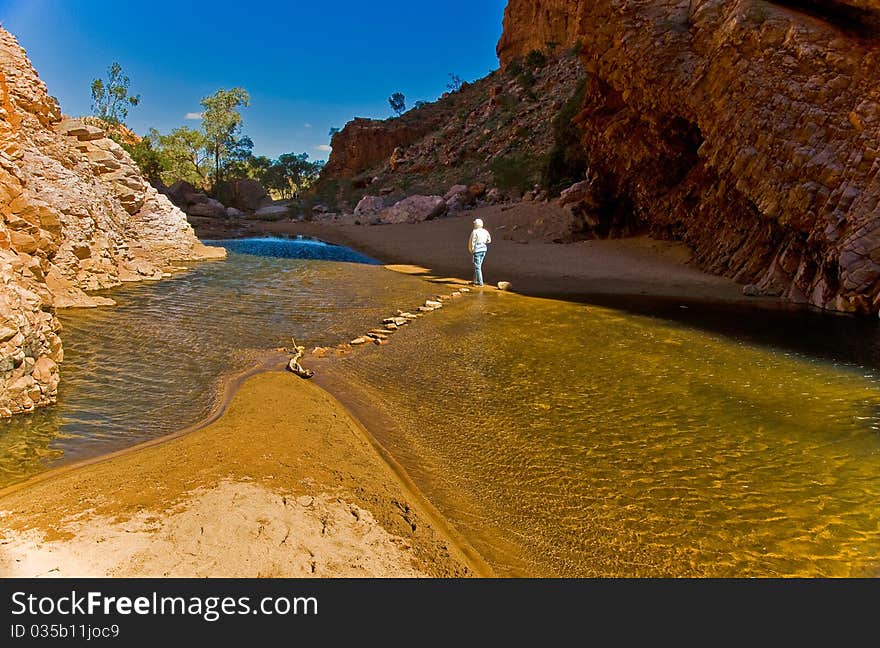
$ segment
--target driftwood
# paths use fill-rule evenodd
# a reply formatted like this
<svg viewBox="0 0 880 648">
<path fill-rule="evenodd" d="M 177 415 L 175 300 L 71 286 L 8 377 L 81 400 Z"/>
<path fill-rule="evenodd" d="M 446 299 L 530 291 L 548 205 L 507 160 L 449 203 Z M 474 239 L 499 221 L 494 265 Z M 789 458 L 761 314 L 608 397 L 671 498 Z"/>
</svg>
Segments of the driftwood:
<svg viewBox="0 0 880 648">
<path fill-rule="evenodd" d="M 288 365 L 288 369 L 303 379 L 311 379 L 314 375 L 314 371 L 302 367 L 299 362 L 305 354 L 305 346 L 297 346 L 295 338 L 293 340 L 293 350 L 294 356 L 290 361 Z"/>
</svg>

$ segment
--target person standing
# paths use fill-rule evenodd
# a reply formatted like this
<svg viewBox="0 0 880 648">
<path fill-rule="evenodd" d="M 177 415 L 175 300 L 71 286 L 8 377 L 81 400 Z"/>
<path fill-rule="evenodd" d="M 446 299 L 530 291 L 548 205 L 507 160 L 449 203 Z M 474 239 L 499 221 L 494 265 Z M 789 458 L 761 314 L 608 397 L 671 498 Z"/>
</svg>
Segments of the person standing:
<svg viewBox="0 0 880 648">
<path fill-rule="evenodd" d="M 473 230 L 470 237 L 468 247 L 470 252 L 473 256 L 474 272 L 474 278 L 473 285 L 478 286 L 483 286 L 482 264 L 488 250 L 488 246 L 492 241 L 491 236 L 488 231 L 484 228 L 484 222 L 480 219 L 473 220 Z"/>
</svg>

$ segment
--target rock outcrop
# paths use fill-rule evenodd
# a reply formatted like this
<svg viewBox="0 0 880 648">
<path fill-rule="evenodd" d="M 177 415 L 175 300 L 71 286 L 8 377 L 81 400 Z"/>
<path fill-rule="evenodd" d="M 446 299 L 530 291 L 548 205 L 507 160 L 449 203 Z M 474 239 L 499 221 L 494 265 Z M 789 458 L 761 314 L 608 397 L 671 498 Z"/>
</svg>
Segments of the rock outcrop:
<svg viewBox="0 0 880 648">
<path fill-rule="evenodd" d="M 379 221 L 386 224 L 415 223 L 431 220 L 444 214 L 447 209 L 446 201 L 441 196 L 427 196 L 415 195 L 407 198 L 381 211 L 379 215 Z"/>
<path fill-rule="evenodd" d="M 535 184 L 542 175 L 538 167 L 555 145 L 554 118 L 578 90 L 585 76 L 582 64 L 575 55 L 568 52 L 541 65 L 527 66 L 519 73 L 494 73 L 443 96 L 437 101 L 412 109 L 400 117 L 383 121 L 355 119 L 334 136 L 332 154 L 321 174 L 319 188 L 339 191 L 332 199 L 354 205 L 365 195 L 389 196 L 388 204 L 412 194 L 442 195 L 453 185 L 464 183 L 494 186 L 500 181 L 511 194 L 521 193 Z M 523 175 L 531 176 L 521 182 L 516 178 L 497 178 L 498 174 L 506 169 L 511 176 L 518 176 L 511 168 L 530 167 Z M 453 210 L 461 207 L 453 203 Z"/>
<path fill-rule="evenodd" d="M 390 119 L 385 121 L 357 118 L 350 122 L 332 137 L 332 151 L 327 164 L 322 171 L 323 175 L 334 178 L 351 178 L 376 165 L 388 161 L 396 149 L 408 146 L 417 141 L 437 125 L 430 121 L 415 122 L 411 120 Z"/>
<path fill-rule="evenodd" d="M 228 208 L 233 208 L 246 213 L 256 212 L 264 207 L 271 206 L 273 202 L 267 191 L 257 180 L 249 179 L 236 179 L 223 183 L 217 190 L 216 194 L 219 201 Z"/>
<path fill-rule="evenodd" d="M 59 109 L 13 36 L 0 27 L 0 418 L 55 402 L 57 393 L 58 369 L 63 353 L 55 307 L 95 306 L 113 302 L 88 295 L 86 291 L 115 287 L 124 281 L 159 279 L 173 260 L 217 258 L 223 251 L 200 244 L 182 213 L 145 181 L 133 161 L 102 129 L 81 120 L 63 118 Z"/>
<path fill-rule="evenodd" d="M 600 202 L 590 215 L 609 231 L 646 228 L 657 235 L 684 239 L 704 269 L 750 284 L 749 293 L 775 295 L 830 310 L 875 314 L 880 306 L 880 34 L 880 3 L 870 0 L 806 1 L 714 0 L 511 0 L 506 10 L 504 34 L 497 48 L 503 67 L 533 51 L 576 46 L 591 78 L 578 119 L 589 160 L 590 199 Z"/>
</svg>

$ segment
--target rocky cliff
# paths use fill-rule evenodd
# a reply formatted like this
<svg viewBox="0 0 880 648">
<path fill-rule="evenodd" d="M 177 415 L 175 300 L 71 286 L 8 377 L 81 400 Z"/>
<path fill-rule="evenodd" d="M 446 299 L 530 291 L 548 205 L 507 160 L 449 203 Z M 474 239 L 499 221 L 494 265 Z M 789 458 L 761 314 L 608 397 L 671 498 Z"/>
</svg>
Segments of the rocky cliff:
<svg viewBox="0 0 880 648">
<path fill-rule="evenodd" d="M 62 351 L 56 307 L 95 306 L 113 302 L 88 295 L 86 291 L 114 287 L 125 281 L 163 278 L 173 260 L 216 258 L 222 251 L 200 245 L 183 214 L 145 181 L 128 155 L 99 128 L 77 120 L 65 118 L 13 36 L 0 27 L 0 418 L 55 402 Z"/>
<path fill-rule="evenodd" d="M 880 2 L 874 0 L 826 1 L 691 0 L 510 0 L 498 51 L 503 67 L 537 49 L 545 51 L 576 45 L 590 77 L 578 119 L 589 164 L 591 221 L 613 232 L 615 226 L 646 228 L 658 235 L 679 238 L 690 244 L 703 268 L 750 284 L 748 291 L 773 295 L 831 310 L 876 314 L 880 304 Z"/>
<path fill-rule="evenodd" d="M 400 117 L 386 120 L 355 119 L 334 136 L 332 154 L 321 175 L 320 185 L 326 188 L 332 184 L 352 208 L 363 195 L 381 193 L 398 199 L 416 193 L 444 195 L 452 185 L 480 183 L 496 186 L 495 171 L 523 177 L 508 179 L 506 189 L 522 191 L 533 187 L 541 176 L 539 159 L 545 158 L 555 147 L 554 118 L 578 91 L 585 75 L 580 61 L 569 53 L 504 74 L 496 72 L 445 95 L 437 101 L 412 109 Z M 529 173 L 515 174 L 513 167 L 530 166 Z"/>
</svg>

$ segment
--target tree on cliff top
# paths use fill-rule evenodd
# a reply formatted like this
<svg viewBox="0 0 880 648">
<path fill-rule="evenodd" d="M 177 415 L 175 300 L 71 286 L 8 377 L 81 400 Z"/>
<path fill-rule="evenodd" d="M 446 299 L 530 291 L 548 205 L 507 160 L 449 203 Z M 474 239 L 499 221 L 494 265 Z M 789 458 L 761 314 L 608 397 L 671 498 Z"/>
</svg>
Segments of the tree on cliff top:
<svg viewBox="0 0 880 648">
<path fill-rule="evenodd" d="M 390 96 L 388 101 L 392 109 L 400 116 L 405 112 L 406 108 L 406 99 L 404 94 L 400 92 L 396 92 Z"/>
<path fill-rule="evenodd" d="M 242 120 L 240 109 L 249 105 L 249 94 L 243 88 L 237 87 L 230 90 L 219 89 L 216 93 L 200 100 L 203 107 L 202 126 L 206 141 L 206 147 L 213 161 L 213 181 L 214 187 L 223 180 L 226 166 L 247 157 L 253 147 L 253 142 L 248 138 L 241 135 Z"/>
<path fill-rule="evenodd" d="M 140 95 L 129 96 L 128 92 L 130 84 L 130 78 L 124 74 L 121 66 L 117 61 L 108 66 L 107 75 L 107 81 L 100 79 L 94 79 L 91 84 L 92 109 L 95 116 L 111 124 L 123 124 L 126 118 L 129 106 L 137 106 L 140 102 Z"/>
</svg>

